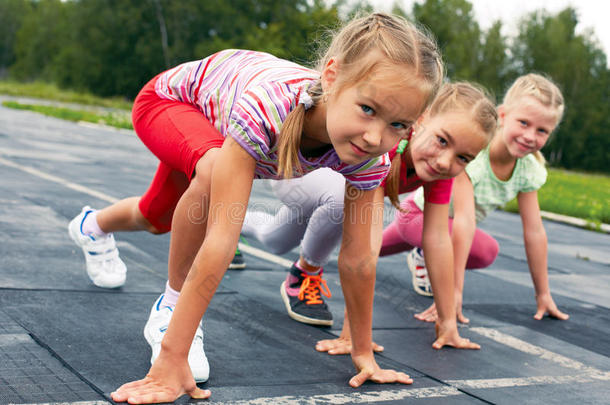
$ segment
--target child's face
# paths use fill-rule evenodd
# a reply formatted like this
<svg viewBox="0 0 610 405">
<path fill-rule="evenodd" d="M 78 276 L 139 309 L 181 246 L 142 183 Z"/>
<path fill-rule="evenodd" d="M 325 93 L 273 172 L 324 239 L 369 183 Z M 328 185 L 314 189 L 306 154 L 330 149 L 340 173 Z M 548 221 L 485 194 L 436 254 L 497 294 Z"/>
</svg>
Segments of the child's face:
<svg viewBox="0 0 610 405">
<path fill-rule="evenodd" d="M 556 125 L 556 118 L 551 110 L 532 97 L 527 97 L 516 106 L 509 108 L 502 106 L 498 107 L 502 138 L 510 155 L 516 158 L 521 158 L 529 154 L 540 150 L 545 144 Z"/>
<path fill-rule="evenodd" d="M 468 112 L 457 112 L 440 113 L 432 117 L 425 115 L 421 118 L 421 123 L 414 134 L 410 148 L 410 153 L 414 168 L 418 176 L 424 181 L 430 181 L 454 177 L 461 173 L 469 162 L 488 144 L 488 137 Z"/>
<path fill-rule="evenodd" d="M 338 94 L 332 93 L 328 100 L 326 112 L 326 127 L 331 143 L 342 162 L 349 164 L 357 164 L 387 152 L 401 139 L 406 137 L 421 111 L 427 95 L 419 88 L 392 85 L 396 83 L 404 82 L 403 72 L 397 72 L 395 77 L 386 74 L 381 77 L 370 79 L 354 85 L 349 85 L 340 90 Z"/>
</svg>

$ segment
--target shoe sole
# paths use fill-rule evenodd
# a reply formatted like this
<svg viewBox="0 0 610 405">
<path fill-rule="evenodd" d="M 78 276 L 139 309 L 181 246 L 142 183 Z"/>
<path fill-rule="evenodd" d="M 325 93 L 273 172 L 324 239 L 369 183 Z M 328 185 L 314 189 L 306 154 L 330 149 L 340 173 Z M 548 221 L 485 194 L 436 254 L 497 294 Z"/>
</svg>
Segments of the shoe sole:
<svg viewBox="0 0 610 405">
<path fill-rule="evenodd" d="M 149 323 L 147 322 L 144 329 L 143 333 L 146 341 L 151 348 L 151 351 L 152 352 L 153 340 L 151 335 L 147 332 L 148 328 L 146 326 Z M 209 374 L 208 377 L 204 379 L 204 378 L 194 378 L 197 383 L 202 383 L 208 381 L 209 377 Z M 150 359 L 151 366 L 154 362 L 154 361 L 152 353 L 151 352 L 151 360 Z"/>
<path fill-rule="evenodd" d="M 287 311 L 289 316 L 293 319 L 301 323 L 320 326 L 333 326 L 333 320 L 321 320 L 304 316 L 294 312 L 290 306 L 290 301 L 286 291 L 285 284 L 285 280 L 281 285 L 281 295 Z"/>
<path fill-rule="evenodd" d="M 245 269 L 246 267 L 246 263 L 239 264 L 235 264 L 231 263 L 228 268 L 229 269 L 234 269 L 232 270 L 241 269 Z"/>
<path fill-rule="evenodd" d="M 418 280 L 415 271 L 411 270 L 412 268 L 416 268 L 416 266 L 413 262 L 411 254 L 407 255 L 407 260 L 408 268 L 412 276 L 412 286 L 415 292 L 420 295 L 429 297 L 433 297 L 433 293 L 429 293 L 418 288 L 417 283 Z"/>
<path fill-rule="evenodd" d="M 74 235 L 74 233 L 71 226 L 72 220 L 68 225 L 68 229 L 69 235 L 70 237 L 77 246 L 78 247 L 82 250 L 84 255 L 86 260 L 86 249 L 81 246 L 80 246 L 77 235 Z M 87 276 L 90 281 L 95 285 L 98 287 L 102 288 L 111 289 L 116 289 L 121 287 L 125 284 L 125 280 L 123 280 L 120 284 L 112 285 L 102 285 L 97 283 L 90 277 L 88 272 L 86 271 Z"/>
</svg>

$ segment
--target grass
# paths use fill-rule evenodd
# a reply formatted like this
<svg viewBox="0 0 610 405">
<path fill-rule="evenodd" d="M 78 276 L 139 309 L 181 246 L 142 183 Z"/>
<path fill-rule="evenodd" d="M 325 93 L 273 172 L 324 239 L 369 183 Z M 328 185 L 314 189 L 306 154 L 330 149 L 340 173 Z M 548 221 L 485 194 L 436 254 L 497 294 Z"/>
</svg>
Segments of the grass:
<svg viewBox="0 0 610 405">
<path fill-rule="evenodd" d="M 125 99 L 116 97 L 114 98 L 104 98 L 92 95 L 93 94 L 60 89 L 55 85 L 41 82 L 20 83 L 14 81 L 0 80 L 0 94 L 5 94 L 15 96 L 37 98 L 82 104 L 91 105 L 127 110 L 131 110 L 132 103 Z"/>
<path fill-rule="evenodd" d="M 12 101 L 5 101 L 1 105 L 10 108 L 33 111 L 49 116 L 76 122 L 83 121 L 112 126 L 120 128 L 133 129 L 131 121 L 131 116 L 129 111 L 106 112 L 97 112 L 86 110 L 75 110 L 70 108 L 42 105 L 23 104 Z"/>
<path fill-rule="evenodd" d="M 589 174 L 549 168 L 547 183 L 539 190 L 538 195 L 541 210 L 585 219 L 592 222 L 594 227 L 601 223 L 610 223 L 610 176 L 598 174 Z M 507 211 L 518 212 L 518 206 L 516 199 L 504 206 Z"/>
</svg>

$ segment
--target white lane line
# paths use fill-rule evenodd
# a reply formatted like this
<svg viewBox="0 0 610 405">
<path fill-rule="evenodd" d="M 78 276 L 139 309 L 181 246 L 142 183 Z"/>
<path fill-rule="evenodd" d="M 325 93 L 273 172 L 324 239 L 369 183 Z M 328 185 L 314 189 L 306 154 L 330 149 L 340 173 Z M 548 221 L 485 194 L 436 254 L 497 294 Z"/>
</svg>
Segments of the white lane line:
<svg viewBox="0 0 610 405">
<path fill-rule="evenodd" d="M 264 405 L 268 404 L 281 405 L 307 404 L 307 405 L 330 404 L 334 405 L 394 401 L 400 401 L 409 398 L 434 398 L 454 396 L 464 394 L 455 388 L 447 386 L 411 389 L 407 388 L 400 390 L 379 391 L 344 394 L 334 394 L 307 396 L 289 396 L 258 398 L 250 400 L 246 400 L 226 402 L 198 402 L 199 404 L 220 405 L 230 404 L 235 405 Z"/>
<path fill-rule="evenodd" d="M 92 189 L 72 182 L 56 176 L 46 173 L 34 168 L 22 165 L 0 157 L 0 163 L 5 165 L 25 172 L 43 179 L 57 183 L 73 190 L 87 194 L 113 204 L 118 201 L 118 199 L 101 192 Z"/>
<path fill-rule="evenodd" d="M 484 379 L 458 380 L 447 380 L 446 383 L 458 388 L 465 389 L 487 389 L 537 385 L 564 385 L 570 383 L 587 383 L 600 381 L 606 381 L 610 380 L 610 373 L 595 374 L 595 375 L 587 373 L 583 374 L 556 376 L 539 376 L 512 378 Z"/>
<path fill-rule="evenodd" d="M 0 163 L 13 168 L 20 170 L 37 177 L 54 182 L 63 186 L 79 192 L 84 193 L 112 204 L 120 200 L 119 199 L 109 195 L 56 176 L 46 173 L 31 167 L 22 165 L 0 157 Z M 239 249 L 258 258 L 289 268 L 292 266 L 293 262 L 281 257 L 242 243 L 239 243 Z"/>
<path fill-rule="evenodd" d="M 76 402 L 55 402 L 43 403 L 21 404 L 16 404 L 10 403 L 7 405 L 110 405 L 110 402 L 104 401 L 80 401 Z"/>
<path fill-rule="evenodd" d="M 587 366 L 580 362 L 542 348 L 501 332 L 495 329 L 482 327 L 469 328 L 469 330 L 512 348 L 537 357 L 559 364 L 564 367 L 578 371 L 582 373 L 594 376 L 599 374 L 602 378 L 605 373 L 595 368 Z"/>
<path fill-rule="evenodd" d="M 257 257 L 279 265 L 289 268 L 293 265 L 293 261 L 286 259 L 276 255 L 254 247 L 245 244 L 240 242 L 239 245 L 239 249 L 247 253 Z"/>
</svg>

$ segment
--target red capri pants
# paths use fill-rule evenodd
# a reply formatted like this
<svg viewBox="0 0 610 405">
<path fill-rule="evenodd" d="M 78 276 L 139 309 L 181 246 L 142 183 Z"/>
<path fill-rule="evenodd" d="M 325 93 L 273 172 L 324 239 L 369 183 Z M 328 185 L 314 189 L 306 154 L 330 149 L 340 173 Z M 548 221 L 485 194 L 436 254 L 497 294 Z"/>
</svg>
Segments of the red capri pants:
<svg viewBox="0 0 610 405">
<path fill-rule="evenodd" d="M 197 108 L 189 104 L 160 98 L 155 91 L 155 83 L 158 76 L 146 84 L 137 96 L 133 106 L 132 119 L 134 128 L 138 136 L 147 147 L 160 161 L 154 177 L 148 189 L 140 199 L 139 208 L 144 217 L 158 230 L 164 232 L 170 231 L 173 213 L 180 198 L 189 185 L 198 161 L 209 149 L 222 146 L 224 138 L 218 131 Z"/>
</svg>

